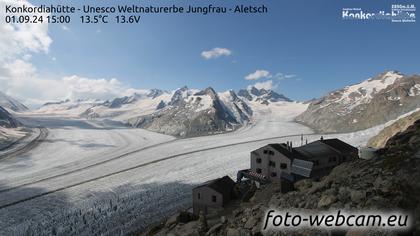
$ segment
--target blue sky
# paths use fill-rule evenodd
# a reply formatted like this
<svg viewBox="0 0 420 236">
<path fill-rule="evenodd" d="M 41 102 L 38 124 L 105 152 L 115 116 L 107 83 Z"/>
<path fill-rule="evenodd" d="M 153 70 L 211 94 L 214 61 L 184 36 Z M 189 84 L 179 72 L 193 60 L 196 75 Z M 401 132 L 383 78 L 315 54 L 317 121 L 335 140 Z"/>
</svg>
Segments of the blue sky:
<svg viewBox="0 0 420 236">
<path fill-rule="evenodd" d="M 253 3 L 265 4 L 269 9 L 268 14 L 252 15 L 143 15 L 140 24 L 126 25 L 109 24 L 105 25 L 83 25 L 76 23 L 66 24 L 67 30 L 61 25 L 50 25 L 48 33 L 53 41 L 46 53 L 32 53 L 31 62 L 41 77 L 58 78 L 70 75 L 77 75 L 89 78 L 115 78 L 131 87 L 138 88 L 158 88 L 170 90 L 186 85 L 192 88 L 202 88 L 211 86 L 220 91 L 231 89 L 237 90 L 257 82 L 272 81 L 278 91 L 293 99 L 304 100 L 320 96 L 331 90 L 355 83 L 387 70 L 397 70 L 407 74 L 419 73 L 420 33 L 419 23 L 393 23 L 386 21 L 345 21 L 341 19 L 341 8 L 346 7 L 360 7 L 366 10 L 378 11 L 382 9 L 389 10 L 392 4 L 407 3 L 420 5 L 418 1 L 368 1 L 364 0 L 350 1 L 315 0 L 311 1 L 294 0 L 250 1 L 202 1 L 150 1 L 156 4 L 170 5 L 174 2 L 178 5 L 192 4 L 205 6 L 209 3 L 231 7 L 238 3 L 248 4 Z M 230 49 L 231 55 L 208 59 L 202 58 L 201 53 L 217 47 Z M 249 81 L 243 78 L 258 70 L 265 70 L 271 73 L 272 77 Z M 147 3 L 147 1 L 107 1 L 100 1 L 111 4 L 136 3 Z M 278 79 L 277 73 L 296 76 L 289 79 Z M 30 1 L 35 5 L 49 3 L 46 1 Z M 99 1 L 84 1 L 86 5 Z"/>
</svg>

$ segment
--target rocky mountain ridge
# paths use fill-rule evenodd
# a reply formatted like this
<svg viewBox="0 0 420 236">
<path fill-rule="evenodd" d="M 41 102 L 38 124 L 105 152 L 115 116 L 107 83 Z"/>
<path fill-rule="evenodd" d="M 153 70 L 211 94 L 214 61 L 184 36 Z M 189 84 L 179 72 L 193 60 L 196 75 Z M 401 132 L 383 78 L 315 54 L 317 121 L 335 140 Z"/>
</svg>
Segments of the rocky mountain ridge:
<svg viewBox="0 0 420 236">
<path fill-rule="evenodd" d="M 139 91 L 131 95 L 113 99 L 108 101 L 85 100 L 81 101 L 67 101 L 46 104 L 37 111 L 43 113 L 51 113 L 83 117 L 89 119 L 110 119 L 120 121 L 134 127 L 144 128 L 153 131 L 180 137 L 186 137 L 212 134 L 234 130 L 250 121 L 253 114 L 252 106 L 255 104 L 267 104 L 291 100 L 275 92 L 270 90 L 251 88 L 250 90 L 251 101 L 237 94 L 232 89 L 225 92 L 217 92 L 211 87 L 202 90 L 190 89 L 185 86 L 171 92 L 157 89 Z"/>
<path fill-rule="evenodd" d="M 351 132 L 365 129 L 385 123 L 420 107 L 420 75 L 415 75 L 407 76 L 395 71 L 388 71 L 357 84 L 349 86 L 332 92 L 321 98 L 311 102 L 307 110 L 296 118 L 297 122 L 307 125 L 317 131 L 325 133 L 346 132 Z"/>
<path fill-rule="evenodd" d="M 282 101 L 291 102 L 293 101 L 282 94 L 279 94 L 273 90 L 259 89 L 253 86 L 247 89 L 243 89 L 239 90 L 238 95 L 248 100 L 249 101 L 254 101 L 259 102 L 262 104 L 268 105 L 271 102 L 277 102 Z"/>
<path fill-rule="evenodd" d="M 228 131 L 233 130 L 248 121 L 252 114 L 252 110 L 232 91 L 222 94 L 222 98 L 210 87 L 200 91 L 190 90 L 186 87 L 182 87 L 174 92 L 170 100 L 166 102 L 162 101 L 158 106 L 155 112 L 147 115 L 131 118 L 128 122 L 133 126 L 143 128 L 162 133 L 183 137 L 196 136 Z"/>
</svg>

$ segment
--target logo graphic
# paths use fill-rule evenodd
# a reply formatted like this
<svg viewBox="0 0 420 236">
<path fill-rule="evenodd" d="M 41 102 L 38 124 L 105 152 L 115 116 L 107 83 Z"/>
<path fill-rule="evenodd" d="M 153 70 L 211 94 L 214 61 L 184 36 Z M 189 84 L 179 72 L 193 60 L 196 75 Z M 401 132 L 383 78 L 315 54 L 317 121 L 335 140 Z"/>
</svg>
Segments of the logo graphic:
<svg viewBox="0 0 420 236">
<path fill-rule="evenodd" d="M 402 5 L 404 4 L 394 4 L 396 5 L 391 5 L 391 9 L 387 11 L 388 10 L 370 11 L 366 11 L 361 8 L 342 8 L 342 19 L 345 20 L 386 20 L 390 21 L 394 23 L 412 23 L 416 22 L 416 8 L 414 4 Z"/>
</svg>

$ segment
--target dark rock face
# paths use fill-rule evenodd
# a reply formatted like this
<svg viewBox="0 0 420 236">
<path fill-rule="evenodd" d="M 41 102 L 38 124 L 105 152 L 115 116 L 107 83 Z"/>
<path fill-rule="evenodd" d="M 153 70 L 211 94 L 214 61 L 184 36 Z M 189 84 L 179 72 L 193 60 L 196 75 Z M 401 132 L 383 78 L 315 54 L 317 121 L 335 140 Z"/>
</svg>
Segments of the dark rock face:
<svg viewBox="0 0 420 236">
<path fill-rule="evenodd" d="M 248 91 L 249 90 L 242 89 L 240 91 L 239 89 L 238 95 L 245 98 L 249 101 L 252 101 L 253 98 Z"/>
<path fill-rule="evenodd" d="M 153 99 L 160 96 L 165 92 L 159 89 L 151 89 L 149 93 L 148 92 L 147 96 L 152 98 Z"/>
<path fill-rule="evenodd" d="M 65 99 L 67 100 L 56 102 L 48 102 L 42 105 L 45 106 L 54 105 L 58 105 L 70 102 L 70 100 L 69 99 Z"/>
<path fill-rule="evenodd" d="M 272 90 L 260 89 L 254 88 L 256 87 L 252 87 L 247 90 L 243 89 L 239 90 L 238 95 L 248 100 L 249 101 L 257 101 L 267 105 L 271 102 L 275 102 L 284 101 L 290 102 L 293 101 L 282 94 L 278 94 L 278 93 Z"/>
<path fill-rule="evenodd" d="M 373 78 L 356 85 L 350 86 L 340 90 L 334 91 L 323 97 L 311 103 L 306 111 L 297 117 L 296 121 L 307 125 L 320 132 L 351 132 L 365 129 L 382 124 L 395 119 L 404 114 L 414 110 L 420 107 L 420 75 L 404 76 L 394 71 L 381 74 Z"/>
<path fill-rule="evenodd" d="M 160 102 L 156 108 L 156 110 L 158 110 L 162 109 L 166 107 L 166 105 L 164 101 L 160 101 Z"/>
<path fill-rule="evenodd" d="M 20 124 L 7 110 L 0 106 L 0 126 L 7 128 L 15 128 L 19 126 L 20 126 Z"/>
<path fill-rule="evenodd" d="M 131 102 L 135 99 L 130 97 L 125 96 L 125 97 L 120 98 L 116 98 L 110 102 L 111 103 L 107 106 L 110 108 L 118 108 L 122 106 L 124 104 L 126 104 Z"/>
</svg>

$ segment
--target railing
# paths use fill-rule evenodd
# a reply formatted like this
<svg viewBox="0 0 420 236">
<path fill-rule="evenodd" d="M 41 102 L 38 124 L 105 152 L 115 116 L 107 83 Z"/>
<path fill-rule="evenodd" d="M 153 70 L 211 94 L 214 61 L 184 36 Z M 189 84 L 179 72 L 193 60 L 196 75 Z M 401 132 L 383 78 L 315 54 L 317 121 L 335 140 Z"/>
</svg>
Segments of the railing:
<svg viewBox="0 0 420 236">
<path fill-rule="evenodd" d="M 241 182 L 242 178 L 245 178 L 260 182 L 261 183 L 269 183 L 270 181 L 267 177 L 261 174 L 256 173 L 252 171 L 249 169 L 244 169 L 246 170 L 242 170 L 238 171 L 237 176 L 237 182 Z"/>
</svg>

